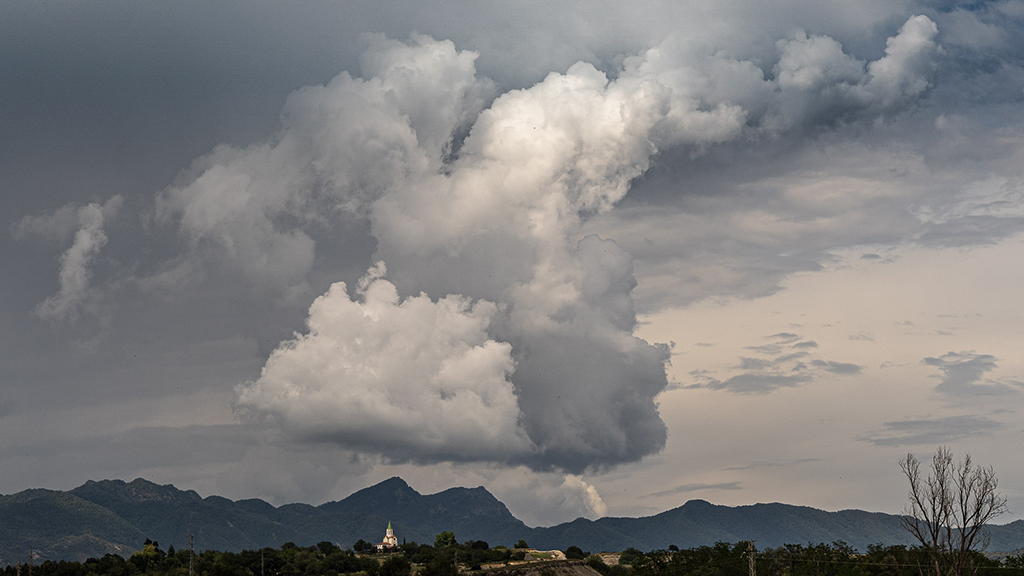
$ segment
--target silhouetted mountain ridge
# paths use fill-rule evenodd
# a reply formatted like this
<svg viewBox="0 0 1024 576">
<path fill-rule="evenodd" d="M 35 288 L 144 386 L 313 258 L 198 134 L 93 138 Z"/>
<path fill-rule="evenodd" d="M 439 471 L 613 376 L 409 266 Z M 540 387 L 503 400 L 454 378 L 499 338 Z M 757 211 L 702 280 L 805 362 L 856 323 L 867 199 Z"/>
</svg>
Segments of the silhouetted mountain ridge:
<svg viewBox="0 0 1024 576">
<path fill-rule="evenodd" d="M 389 521 L 402 541 L 432 543 L 437 532 L 453 531 L 459 541 L 483 540 L 493 544 L 511 544 L 522 538 L 540 549 L 564 549 L 571 544 L 593 551 L 613 551 L 633 547 L 645 550 L 676 546 L 688 548 L 720 541 L 733 542 L 754 538 L 762 548 L 794 543 L 845 542 L 861 550 L 874 543 L 911 544 L 896 515 L 850 510 L 835 512 L 777 503 L 732 507 L 696 500 L 653 516 L 637 518 L 612 517 L 590 520 L 583 518 L 550 527 L 529 528 L 485 488 L 453 488 L 423 496 L 400 478 L 393 477 L 342 499 L 317 506 L 305 504 L 272 505 L 260 499 L 232 500 L 218 496 L 202 497 L 194 491 L 156 484 L 143 479 L 90 481 L 70 491 L 30 490 L 0 498 L 0 565 L 25 561 L 30 546 L 44 559 L 83 559 L 113 552 L 126 556 L 139 549 L 147 536 L 164 546 L 187 547 L 188 534 L 194 534 L 197 548 L 231 551 L 279 546 L 287 541 L 306 546 L 326 540 L 350 547 L 356 540 L 379 541 Z M 1024 519 L 989 528 L 990 550 L 1010 551 L 1024 548 Z"/>
</svg>

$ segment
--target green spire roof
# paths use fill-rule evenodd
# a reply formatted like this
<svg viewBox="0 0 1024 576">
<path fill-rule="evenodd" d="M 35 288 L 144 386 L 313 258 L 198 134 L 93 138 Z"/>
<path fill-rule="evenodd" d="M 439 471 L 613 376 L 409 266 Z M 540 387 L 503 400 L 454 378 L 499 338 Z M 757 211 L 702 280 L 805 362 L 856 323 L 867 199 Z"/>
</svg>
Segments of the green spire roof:
<svg viewBox="0 0 1024 576">
<path fill-rule="evenodd" d="M 387 529 L 389 530 L 393 529 L 392 528 L 390 521 L 389 522 Z"/>
</svg>

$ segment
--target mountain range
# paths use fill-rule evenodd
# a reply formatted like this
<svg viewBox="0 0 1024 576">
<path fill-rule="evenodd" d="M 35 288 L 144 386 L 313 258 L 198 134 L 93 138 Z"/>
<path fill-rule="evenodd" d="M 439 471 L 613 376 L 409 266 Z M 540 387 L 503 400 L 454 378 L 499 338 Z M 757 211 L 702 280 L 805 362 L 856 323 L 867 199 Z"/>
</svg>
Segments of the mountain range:
<svg viewBox="0 0 1024 576">
<path fill-rule="evenodd" d="M 361 539 L 376 543 L 390 521 L 401 541 L 431 543 L 440 531 L 453 531 L 459 541 L 484 540 L 492 545 L 516 543 L 520 538 L 540 549 L 563 549 L 572 544 L 591 551 L 618 551 L 632 546 L 642 550 L 665 548 L 672 544 L 685 548 L 708 544 L 754 539 L 759 547 L 843 541 L 862 551 L 872 543 L 911 544 L 909 534 L 901 528 L 899 516 L 855 510 L 834 512 L 777 503 L 729 507 L 696 500 L 653 516 L 634 518 L 605 517 L 594 521 L 583 518 L 550 527 L 527 527 L 485 488 L 453 488 L 434 494 L 422 495 L 396 476 L 344 498 L 318 506 L 291 504 L 276 507 L 258 498 L 234 501 L 218 496 L 202 497 L 194 491 L 153 483 L 143 479 L 90 481 L 68 492 L 36 489 L 0 497 L 0 566 L 26 560 L 30 549 L 36 550 L 36 560 L 81 560 L 110 553 L 126 556 L 141 548 L 146 538 L 179 548 L 188 545 L 188 535 L 193 533 L 197 549 L 232 551 L 280 546 L 287 541 L 304 546 L 327 540 L 346 547 Z M 1024 548 L 1024 519 L 1007 524 L 989 526 L 990 550 L 1011 551 Z"/>
</svg>

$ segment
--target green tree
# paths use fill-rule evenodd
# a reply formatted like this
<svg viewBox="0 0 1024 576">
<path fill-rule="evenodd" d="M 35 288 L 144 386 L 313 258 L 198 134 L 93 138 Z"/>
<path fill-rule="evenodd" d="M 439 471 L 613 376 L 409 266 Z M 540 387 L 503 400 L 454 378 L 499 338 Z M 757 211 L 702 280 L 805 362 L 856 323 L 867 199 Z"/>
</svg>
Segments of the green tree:
<svg viewBox="0 0 1024 576">
<path fill-rule="evenodd" d="M 352 547 L 353 551 L 361 553 L 366 552 L 371 550 L 375 547 L 361 538 L 354 543 Z"/>
<path fill-rule="evenodd" d="M 443 531 L 436 535 L 434 544 L 435 548 L 442 549 L 450 548 L 456 546 L 457 544 L 454 533 L 450 531 Z"/>
<path fill-rule="evenodd" d="M 411 565 L 404 555 L 391 555 L 380 565 L 379 576 L 409 576 L 411 569 Z"/>
<path fill-rule="evenodd" d="M 619 564 L 626 565 L 631 564 L 636 558 L 641 558 L 645 555 L 641 551 L 633 547 L 630 547 L 625 550 L 623 550 L 620 554 Z"/>
<path fill-rule="evenodd" d="M 316 547 L 323 555 L 328 555 L 340 552 L 340 548 L 334 544 L 328 541 L 322 541 L 317 543 Z"/>
<path fill-rule="evenodd" d="M 609 567 L 603 560 L 600 556 L 596 555 L 591 555 L 586 558 L 587 564 L 596 571 L 603 575 L 607 575 L 609 571 Z"/>
<path fill-rule="evenodd" d="M 416 576 L 458 576 L 458 571 L 454 563 L 444 558 L 437 557 L 426 565 Z"/>
<path fill-rule="evenodd" d="M 570 545 L 565 550 L 565 555 L 567 559 L 583 559 L 590 555 L 584 552 L 580 547 L 574 545 Z"/>
</svg>

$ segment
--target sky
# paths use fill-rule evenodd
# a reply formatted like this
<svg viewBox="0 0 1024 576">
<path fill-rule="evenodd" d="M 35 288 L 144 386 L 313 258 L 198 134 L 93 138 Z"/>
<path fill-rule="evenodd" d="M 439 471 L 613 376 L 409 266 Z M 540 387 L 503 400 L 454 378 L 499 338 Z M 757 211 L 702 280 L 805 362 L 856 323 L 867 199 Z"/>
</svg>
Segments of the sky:
<svg viewBox="0 0 1024 576">
<path fill-rule="evenodd" d="M 1011 510 L 999 522 L 1024 518 L 1024 330 L 1024 1 L 803 0 L 692 2 L 194 2 L 14 2 L 0 9 L 0 494 L 32 488 L 70 489 L 92 479 L 141 477 L 210 495 L 320 504 L 399 474 L 421 493 L 482 484 L 529 525 L 550 525 L 582 517 L 649 515 L 698 499 L 731 506 L 766 502 L 899 513 L 908 493 L 898 462 L 910 452 L 926 459 L 940 445 L 994 468 Z"/>
</svg>

